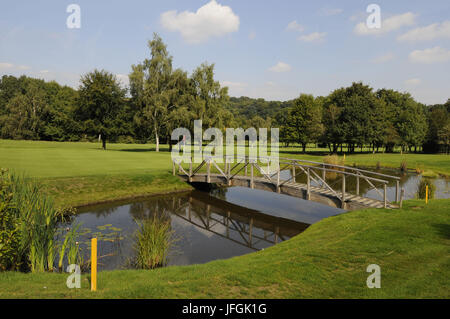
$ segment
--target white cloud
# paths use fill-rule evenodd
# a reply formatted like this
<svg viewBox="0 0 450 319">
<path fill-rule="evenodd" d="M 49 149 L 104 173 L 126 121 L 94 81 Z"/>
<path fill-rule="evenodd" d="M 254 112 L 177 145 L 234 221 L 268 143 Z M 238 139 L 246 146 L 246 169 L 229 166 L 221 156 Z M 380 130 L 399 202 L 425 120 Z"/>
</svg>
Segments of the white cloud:
<svg viewBox="0 0 450 319">
<path fill-rule="evenodd" d="M 161 14 L 161 22 L 164 28 L 170 31 L 176 32 L 180 32 L 184 40 L 189 43 L 199 43 L 204 42 L 213 37 L 219 37 L 229 33 L 237 31 L 239 28 L 239 17 L 235 14 L 229 6 L 223 6 L 213 0 L 201 7 L 195 12 L 185 11 L 178 13 L 174 10 L 165 12 Z"/>
<path fill-rule="evenodd" d="M 408 86 L 416 86 L 420 84 L 421 82 L 422 81 L 418 78 L 412 78 L 407 80 L 406 79 L 405 84 Z"/>
<path fill-rule="evenodd" d="M 343 9 L 337 8 L 322 8 L 324 9 L 320 10 L 320 14 L 324 16 L 330 16 L 337 15 L 343 12 Z"/>
<path fill-rule="evenodd" d="M 296 20 L 292 21 L 291 21 L 286 28 L 287 31 L 292 31 L 301 32 L 305 29 L 304 28 L 302 25 L 298 24 Z"/>
<path fill-rule="evenodd" d="M 6 69 L 13 68 L 14 66 L 13 64 L 4 62 L 1 62 L 0 65 L 0 69 Z"/>
<path fill-rule="evenodd" d="M 49 70 L 42 70 L 38 72 L 41 74 L 46 74 L 50 72 Z"/>
<path fill-rule="evenodd" d="M 406 13 L 392 16 L 388 18 L 384 19 L 381 16 L 381 28 L 368 28 L 365 21 L 360 23 L 356 25 L 354 29 L 354 33 L 358 35 L 379 35 L 387 33 L 401 28 L 405 26 L 410 26 L 414 24 L 417 16 L 416 14 L 409 12 Z"/>
<path fill-rule="evenodd" d="M 30 67 L 26 65 L 20 65 L 16 67 L 20 70 L 26 70 L 30 69 Z"/>
<path fill-rule="evenodd" d="M 323 41 L 327 33 L 325 32 L 314 32 L 312 33 L 298 37 L 298 40 L 306 42 L 318 42 Z"/>
<path fill-rule="evenodd" d="M 242 89 L 246 87 L 247 87 L 248 84 L 247 83 L 239 82 L 225 81 L 221 81 L 221 85 L 224 86 L 226 86 L 230 88 L 237 89 Z"/>
<path fill-rule="evenodd" d="M 280 73 L 283 72 L 287 72 L 291 70 L 292 69 L 290 65 L 286 63 L 280 61 L 275 65 L 269 68 L 268 70 L 274 72 Z"/>
<path fill-rule="evenodd" d="M 419 27 L 411 30 L 401 35 L 397 39 L 400 41 L 412 42 L 423 41 L 428 41 L 441 38 L 450 38 L 450 21 L 445 21 L 440 24 L 436 23 L 423 27 Z"/>
<path fill-rule="evenodd" d="M 119 82 L 124 86 L 128 86 L 129 84 L 129 79 L 128 75 L 124 74 L 116 74 L 116 77 L 118 81 Z"/>
<path fill-rule="evenodd" d="M 393 53 L 389 52 L 388 53 L 381 55 L 373 59 L 372 62 L 377 63 L 384 63 L 392 60 L 396 56 Z"/>
<path fill-rule="evenodd" d="M 445 49 L 438 46 L 437 47 L 421 50 L 415 50 L 409 54 L 409 60 L 414 63 L 422 63 L 429 64 L 434 63 L 445 62 L 450 61 L 450 50 Z"/>
</svg>

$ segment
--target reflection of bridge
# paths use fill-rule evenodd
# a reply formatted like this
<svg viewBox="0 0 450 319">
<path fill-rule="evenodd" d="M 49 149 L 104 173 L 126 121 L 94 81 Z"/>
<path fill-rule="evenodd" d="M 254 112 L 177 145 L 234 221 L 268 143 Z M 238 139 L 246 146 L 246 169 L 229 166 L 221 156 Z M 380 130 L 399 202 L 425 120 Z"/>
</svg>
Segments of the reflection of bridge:
<svg viewBox="0 0 450 319">
<path fill-rule="evenodd" d="M 275 244 L 298 234 L 306 229 L 310 225 L 304 223 L 264 214 L 260 212 L 245 208 L 210 196 L 197 191 L 195 196 L 189 196 L 188 201 L 184 203 L 174 203 L 171 212 L 186 221 L 198 227 L 208 231 L 214 234 L 255 250 L 260 242 L 264 242 L 270 244 Z"/>
<path fill-rule="evenodd" d="M 390 182 L 395 181 L 395 201 L 399 203 L 402 199 L 400 192 L 399 177 L 379 173 L 352 167 L 296 159 L 263 157 L 253 158 L 246 156 L 234 156 L 234 163 L 231 163 L 231 158 L 226 156 L 222 157 L 211 156 L 206 158 L 194 169 L 192 160 L 188 164 L 173 159 L 173 172 L 175 176 L 177 167 L 180 177 L 189 182 L 212 183 L 222 184 L 230 186 L 241 186 L 271 191 L 318 202 L 331 206 L 347 209 L 372 208 L 397 208 L 395 204 L 389 202 L 387 196 L 387 186 Z M 369 187 L 377 192 L 381 199 L 368 198 L 360 194 L 360 183 L 367 183 Z M 341 178 L 341 189 L 333 189 L 329 182 L 330 178 L 336 180 L 336 176 Z M 345 180 L 350 177 L 356 179 L 356 186 L 354 190 L 349 190 Z M 280 173 L 287 169 L 292 170 L 291 177 L 284 180 L 280 180 Z M 296 183 L 296 178 L 303 174 L 307 176 L 305 183 Z M 270 169 L 276 162 L 276 170 Z"/>
</svg>

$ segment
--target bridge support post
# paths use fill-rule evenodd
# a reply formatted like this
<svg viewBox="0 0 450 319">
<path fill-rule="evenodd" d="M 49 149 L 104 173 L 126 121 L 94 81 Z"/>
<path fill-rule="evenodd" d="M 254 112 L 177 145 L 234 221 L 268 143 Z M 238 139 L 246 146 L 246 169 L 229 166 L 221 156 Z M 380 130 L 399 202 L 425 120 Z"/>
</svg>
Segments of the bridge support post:
<svg viewBox="0 0 450 319">
<path fill-rule="evenodd" d="M 211 159 L 209 159 L 207 163 L 207 183 L 210 183 L 210 179 L 211 163 Z"/>
<path fill-rule="evenodd" d="M 192 158 L 189 164 L 189 182 L 192 182 Z"/>
<path fill-rule="evenodd" d="M 387 208 L 387 186 L 388 185 L 384 184 L 384 208 Z"/>
<path fill-rule="evenodd" d="M 292 167 L 292 180 L 295 184 L 296 181 L 295 180 L 295 165 L 293 162 Z"/>
<path fill-rule="evenodd" d="M 323 187 L 325 186 L 326 180 L 326 172 L 325 168 L 326 168 L 324 164 L 323 163 L 322 168 L 323 168 L 322 173 L 323 184 L 324 183 L 322 186 Z"/>
<path fill-rule="evenodd" d="M 343 210 L 345 207 L 345 198 L 346 184 L 346 180 L 345 173 L 343 173 L 342 182 L 342 197 L 341 202 Z"/>
<path fill-rule="evenodd" d="M 356 178 L 356 195 L 360 196 L 359 195 L 360 191 L 360 180 L 358 175 Z"/>
<path fill-rule="evenodd" d="M 250 171 L 251 177 L 250 182 L 250 186 L 253 190 L 254 186 L 254 176 L 253 167 L 253 163 L 250 162 Z"/>
<path fill-rule="evenodd" d="M 396 202 L 399 202 L 399 194 L 400 196 L 399 192 L 399 188 L 400 184 L 398 180 L 396 182 L 396 196 L 395 194 L 396 198 Z"/>
<path fill-rule="evenodd" d="M 307 190 L 306 199 L 309 200 L 310 200 L 310 169 L 308 166 L 307 171 Z"/>
</svg>

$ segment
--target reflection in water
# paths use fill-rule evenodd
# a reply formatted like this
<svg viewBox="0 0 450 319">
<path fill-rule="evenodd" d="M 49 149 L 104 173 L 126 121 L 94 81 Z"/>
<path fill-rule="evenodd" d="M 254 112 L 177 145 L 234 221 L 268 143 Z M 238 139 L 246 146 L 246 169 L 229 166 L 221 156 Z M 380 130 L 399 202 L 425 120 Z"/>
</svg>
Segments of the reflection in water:
<svg viewBox="0 0 450 319">
<path fill-rule="evenodd" d="M 83 223 L 82 227 L 92 230 L 79 242 L 84 243 L 85 260 L 89 258 L 89 237 L 99 236 L 99 266 L 100 270 L 124 268 L 130 267 L 130 262 L 133 257 L 133 235 L 137 228 L 136 220 L 142 220 L 151 217 L 156 214 L 163 215 L 170 220 L 171 226 L 177 240 L 174 249 L 170 252 L 168 265 L 182 265 L 207 262 L 211 260 L 229 258 L 265 248 L 290 238 L 305 230 L 311 222 L 302 222 L 302 204 L 308 202 L 296 198 L 296 203 L 289 212 L 289 206 L 283 206 L 284 198 L 272 199 L 271 203 L 266 203 L 265 211 L 247 208 L 232 202 L 240 202 L 251 207 L 251 202 L 263 202 L 267 197 L 267 193 L 261 194 L 257 192 L 243 202 L 239 188 L 215 190 L 227 201 L 197 190 L 188 193 L 168 195 L 161 197 L 153 197 L 143 201 L 85 208 L 74 218 L 73 223 Z M 113 241 L 107 232 L 111 228 L 120 229 L 120 243 Z M 333 215 L 342 211 L 324 206 L 323 211 L 329 211 L 325 216 Z M 287 214 L 271 214 L 281 206 Z M 314 220 L 309 217 L 306 209 L 305 219 Z M 289 213 L 297 218 L 291 219 Z M 102 236 L 108 239 L 102 241 Z"/>
</svg>

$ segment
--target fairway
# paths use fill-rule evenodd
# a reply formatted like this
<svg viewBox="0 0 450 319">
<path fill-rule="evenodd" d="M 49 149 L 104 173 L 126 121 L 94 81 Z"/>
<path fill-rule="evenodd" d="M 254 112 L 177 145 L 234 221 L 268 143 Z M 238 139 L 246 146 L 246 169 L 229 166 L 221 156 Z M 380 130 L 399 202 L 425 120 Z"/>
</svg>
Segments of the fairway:
<svg viewBox="0 0 450 319">
<path fill-rule="evenodd" d="M 134 144 L 109 144 L 107 151 L 101 150 L 101 143 L 86 143 L 27 141 L 20 141 L 0 140 L 0 166 L 23 172 L 30 176 L 39 178 L 89 176 L 96 175 L 133 174 L 156 174 L 169 172 L 171 168 L 170 153 L 164 150 L 158 153 L 153 151 L 152 145 Z"/>
</svg>

